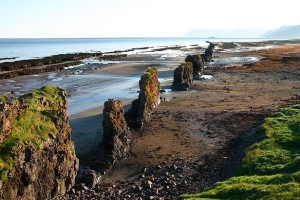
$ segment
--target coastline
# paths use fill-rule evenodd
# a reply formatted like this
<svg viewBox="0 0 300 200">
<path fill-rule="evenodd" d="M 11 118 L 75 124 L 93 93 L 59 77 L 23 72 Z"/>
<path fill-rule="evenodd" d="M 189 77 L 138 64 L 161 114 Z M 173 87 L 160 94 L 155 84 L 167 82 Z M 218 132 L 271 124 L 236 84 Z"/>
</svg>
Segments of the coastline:
<svg viewBox="0 0 300 200">
<path fill-rule="evenodd" d="M 93 197 L 109 198 L 115 196 L 127 198 L 129 194 L 133 198 L 163 197 L 168 199 L 184 193 L 193 193 L 201 191 L 212 186 L 215 182 L 223 180 L 236 174 L 242 158 L 244 150 L 256 141 L 254 134 L 265 117 L 271 115 L 279 108 L 299 102 L 299 88 L 294 86 L 299 82 L 297 72 L 299 60 L 293 58 L 293 56 L 300 56 L 300 46 L 296 45 L 294 49 L 288 46 L 242 53 L 232 52 L 216 52 L 216 58 L 224 59 L 241 55 L 255 55 L 265 57 L 261 60 L 250 65 L 238 63 L 229 67 L 222 66 L 205 68 L 204 74 L 212 75 L 213 79 L 207 80 L 195 81 L 189 92 L 172 92 L 166 95 L 173 100 L 163 102 L 153 114 L 153 120 L 141 130 L 134 133 L 132 155 L 127 159 L 119 162 L 102 178 L 102 182 L 93 188 L 94 194 L 85 189 L 78 195 L 70 193 L 61 198 L 70 199 L 77 197 L 85 198 L 89 194 Z M 149 189 L 146 184 L 149 179 L 153 184 L 153 189 Z M 288 62 L 281 62 L 288 57 Z"/>
<path fill-rule="evenodd" d="M 162 102 L 153 115 L 152 122 L 134 134 L 132 154 L 130 158 L 119 162 L 102 178 L 103 182 L 92 189 L 73 188 L 80 193 L 71 192 L 60 199 L 89 198 L 109 198 L 115 195 L 125 198 L 127 194 L 136 197 L 148 197 L 153 196 L 171 198 L 183 193 L 192 192 L 198 192 L 210 187 L 214 182 L 222 180 L 235 174 L 240 161 L 243 149 L 254 142 L 253 134 L 265 116 L 269 116 L 279 108 L 292 104 L 299 101 L 299 87 L 294 86 L 299 83 L 299 61 L 300 49 L 299 45 L 292 46 L 279 43 L 276 49 L 273 43 L 253 44 L 237 44 L 241 46 L 225 49 L 216 49 L 215 62 L 208 64 L 204 70 L 204 75 L 212 75 L 212 79 L 196 81 L 189 91 L 183 92 L 167 92 L 162 94 L 164 98 L 172 100 Z M 94 63 L 90 61 L 80 66 L 53 73 L 48 73 L 35 76 L 30 75 L 9 80 L 0 80 L 1 87 L 6 84 L 21 87 L 16 89 L 17 94 L 23 92 L 22 87 L 26 86 L 30 91 L 29 83 L 23 81 L 29 77 L 33 80 L 40 80 L 37 85 L 47 83 L 54 83 L 66 87 L 69 94 L 69 101 L 80 96 L 84 99 L 78 101 L 78 106 L 87 107 L 93 102 L 98 106 L 73 113 L 70 117 L 73 134 L 72 138 L 80 159 L 94 159 L 97 153 L 93 147 L 97 147 L 101 141 L 101 124 L 102 100 L 92 97 L 104 95 L 105 100 L 112 97 L 105 95 L 123 94 L 122 103 L 128 106 L 137 94 L 139 76 L 150 66 L 158 66 L 164 89 L 168 89 L 172 81 L 173 71 L 184 59 L 186 55 L 204 51 L 200 49 L 191 49 L 191 51 L 180 50 L 175 56 L 165 50 L 159 53 L 143 54 L 134 54 L 102 64 L 100 60 Z M 154 183 L 153 189 L 149 189 L 145 185 L 149 179 Z M 125 84 L 123 89 L 119 86 L 124 85 L 124 79 L 136 85 Z M 92 166 L 84 162 L 90 169 L 96 169 L 95 161 Z M 86 94 L 91 95 L 84 98 Z M 117 194 L 121 190 L 121 194 Z"/>
</svg>

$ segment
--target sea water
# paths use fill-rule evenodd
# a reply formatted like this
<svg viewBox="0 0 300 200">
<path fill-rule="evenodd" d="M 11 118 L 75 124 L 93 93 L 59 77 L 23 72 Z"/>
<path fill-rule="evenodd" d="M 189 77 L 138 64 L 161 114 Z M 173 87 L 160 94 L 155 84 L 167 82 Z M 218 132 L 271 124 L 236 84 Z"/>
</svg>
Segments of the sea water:
<svg viewBox="0 0 300 200">
<path fill-rule="evenodd" d="M 69 75 L 65 76 L 59 75 L 55 72 L 46 73 L 46 78 L 40 74 L 14 78 L 12 79 L 0 80 L 0 93 L 9 92 L 13 90 L 18 94 L 23 94 L 33 89 L 39 88 L 44 85 L 55 85 L 67 90 L 69 95 L 68 99 L 69 103 L 68 110 L 71 115 L 90 109 L 94 108 L 104 103 L 108 98 L 123 99 L 132 99 L 137 98 L 139 75 L 134 77 L 105 75 L 94 72 L 89 72 L 83 73 L 83 64 L 80 65 L 67 67 L 66 70 L 75 70 L 74 75 Z M 2 60 L 2 62 L 29 59 L 65 53 L 84 52 L 100 51 L 105 52 L 119 50 L 123 50 L 142 47 L 157 47 L 175 45 L 196 45 L 205 46 L 207 40 L 214 42 L 221 41 L 257 41 L 260 39 L 226 39 L 204 38 L 90 38 L 88 39 L 83 38 L 79 39 L 0 39 L 0 58 L 18 57 L 16 59 Z M 86 63 L 111 64 L 125 61 L 102 61 L 90 59 L 85 59 L 84 62 Z M 160 62 L 171 64 L 175 61 L 165 61 L 166 50 L 159 60 L 147 61 L 154 64 Z M 159 80 L 162 82 L 172 80 L 172 77 L 167 77 Z M 135 63 L 145 61 L 131 61 Z"/>
<path fill-rule="evenodd" d="M 31 59 L 60 54 L 72 53 L 81 52 L 106 52 L 118 50 L 124 50 L 133 48 L 148 47 L 170 46 L 177 45 L 198 45 L 203 46 L 207 45 L 206 41 L 216 42 L 220 41 L 227 42 L 233 41 L 237 42 L 248 41 L 260 41 L 264 39 L 258 38 L 253 39 L 249 38 L 240 39 L 230 38 L 51 38 L 49 39 L 43 38 L 41 39 L 0 39 L 0 62 L 12 62 L 18 60 Z M 1 60 L 4 58 L 15 58 L 13 59 L 9 59 Z"/>
</svg>

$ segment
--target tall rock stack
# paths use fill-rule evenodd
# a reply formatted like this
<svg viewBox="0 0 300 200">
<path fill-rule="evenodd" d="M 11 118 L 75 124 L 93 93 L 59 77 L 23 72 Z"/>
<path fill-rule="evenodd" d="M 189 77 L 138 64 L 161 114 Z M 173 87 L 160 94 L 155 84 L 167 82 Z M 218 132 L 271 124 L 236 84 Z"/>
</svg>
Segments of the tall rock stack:
<svg viewBox="0 0 300 200">
<path fill-rule="evenodd" d="M 190 86 L 193 82 L 193 64 L 190 62 L 185 62 L 187 63 L 182 63 L 179 67 L 174 70 L 174 75 L 172 87 L 172 90 L 185 91 L 187 91 Z"/>
<path fill-rule="evenodd" d="M 0 172 L 1 176 L 0 185 L 0 195 L 2 199 L 51 199 L 68 191 L 74 184 L 79 166 L 79 162 L 75 154 L 74 145 L 71 139 L 71 131 L 68 119 L 66 96 L 66 92 L 56 87 L 49 86 L 45 86 L 40 89 L 32 92 L 19 98 L 13 98 L 8 96 L 0 98 L 0 139 Z"/>
<path fill-rule="evenodd" d="M 106 101 L 104 105 L 103 116 L 103 120 L 102 122 L 104 133 L 103 137 L 104 149 L 105 154 L 112 156 L 112 162 L 118 160 L 127 156 L 130 150 L 130 131 L 126 123 L 124 115 L 124 111 L 123 106 L 121 101 L 115 100 L 109 99 L 111 100 Z"/>
<path fill-rule="evenodd" d="M 138 99 L 137 99 L 132 102 L 132 106 L 128 113 L 126 114 L 129 125 L 133 128 L 140 128 L 142 127 L 144 123 L 148 123 L 151 119 L 151 115 L 155 107 L 160 104 L 160 84 L 158 80 L 158 71 L 157 67 L 149 67 L 144 75 L 142 75 L 140 80 L 139 83 L 140 90 Z"/>
<path fill-rule="evenodd" d="M 201 56 L 199 55 L 188 55 L 185 60 L 185 62 L 189 62 L 192 63 L 193 69 L 193 79 L 195 80 L 200 79 L 201 76 L 203 71 L 204 66 L 204 62 Z"/>
<path fill-rule="evenodd" d="M 209 42 L 208 41 L 209 45 L 205 50 L 204 57 L 205 62 L 210 62 L 212 61 L 215 45 L 213 43 Z"/>
</svg>

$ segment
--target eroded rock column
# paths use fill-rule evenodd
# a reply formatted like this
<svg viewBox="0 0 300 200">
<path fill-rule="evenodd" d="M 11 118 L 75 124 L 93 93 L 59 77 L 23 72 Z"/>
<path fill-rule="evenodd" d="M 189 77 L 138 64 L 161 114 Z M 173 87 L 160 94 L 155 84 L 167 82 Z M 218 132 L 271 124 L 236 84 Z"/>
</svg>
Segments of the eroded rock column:
<svg viewBox="0 0 300 200">
<path fill-rule="evenodd" d="M 102 120 L 104 134 L 103 137 L 104 150 L 105 154 L 112 155 L 112 161 L 118 160 L 127 156 L 130 150 L 130 131 L 126 124 L 122 102 L 118 100 L 114 100 L 110 99 L 110 100 L 106 101 L 104 105 L 103 116 L 103 122 Z"/>
<path fill-rule="evenodd" d="M 182 63 L 179 67 L 174 70 L 174 75 L 172 87 L 172 90 L 185 91 L 187 91 L 190 86 L 193 82 L 193 64 L 190 62 L 186 62 L 188 63 Z"/>
<path fill-rule="evenodd" d="M 151 119 L 151 115 L 155 107 L 160 104 L 160 84 L 158 80 L 158 71 L 157 67 L 149 67 L 146 72 L 146 73 L 142 75 L 140 80 L 139 82 L 140 90 L 138 99 L 132 102 L 132 106 L 130 110 L 126 115 L 128 119 L 129 125 L 133 128 L 140 128 L 142 127 L 144 123 L 148 123 Z"/>
<path fill-rule="evenodd" d="M 215 45 L 213 43 L 209 42 L 208 41 L 209 45 L 205 50 L 204 56 L 205 62 L 210 62 L 212 61 Z"/>
<path fill-rule="evenodd" d="M 201 56 L 199 55 L 188 55 L 185 60 L 185 62 L 189 62 L 192 63 L 193 69 L 193 79 L 200 79 L 201 76 L 203 71 L 204 66 L 204 62 Z"/>
</svg>

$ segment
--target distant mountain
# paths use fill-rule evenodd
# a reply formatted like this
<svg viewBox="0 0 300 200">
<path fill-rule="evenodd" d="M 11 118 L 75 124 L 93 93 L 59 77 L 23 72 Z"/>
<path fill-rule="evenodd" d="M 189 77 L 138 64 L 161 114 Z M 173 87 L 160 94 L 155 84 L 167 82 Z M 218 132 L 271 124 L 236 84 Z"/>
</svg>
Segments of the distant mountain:
<svg viewBox="0 0 300 200">
<path fill-rule="evenodd" d="M 268 30 L 266 29 L 195 29 L 197 30 L 192 30 L 185 34 L 184 36 L 187 37 L 196 37 L 205 38 L 209 37 L 224 38 L 255 38 L 260 36 Z"/>
<path fill-rule="evenodd" d="M 293 26 L 283 26 L 278 29 L 273 30 L 269 31 L 262 35 L 260 36 L 263 37 L 281 38 L 289 38 L 300 39 L 300 25 L 297 25 Z"/>
</svg>

